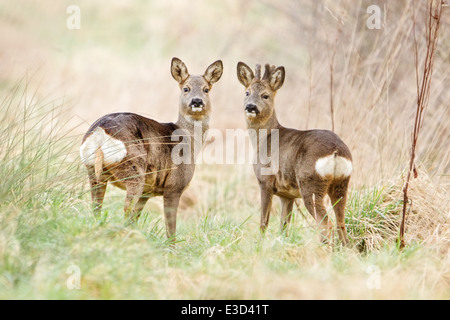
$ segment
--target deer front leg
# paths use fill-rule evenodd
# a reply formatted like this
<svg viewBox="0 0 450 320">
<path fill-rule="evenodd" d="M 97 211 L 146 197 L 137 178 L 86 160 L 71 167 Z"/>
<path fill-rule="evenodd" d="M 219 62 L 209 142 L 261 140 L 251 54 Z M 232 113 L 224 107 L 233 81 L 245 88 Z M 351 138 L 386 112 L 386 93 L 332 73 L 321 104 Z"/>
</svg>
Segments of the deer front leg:
<svg viewBox="0 0 450 320">
<path fill-rule="evenodd" d="M 280 197 L 281 202 L 282 206 L 281 211 L 281 216 L 280 233 L 284 233 L 287 237 L 288 234 L 288 230 L 287 232 L 289 221 L 290 223 L 293 208 L 294 200 L 289 198 Z"/>
<path fill-rule="evenodd" d="M 175 242 L 176 238 L 175 239 L 176 229 L 176 221 L 177 211 L 181 194 L 177 192 L 167 192 L 163 194 L 164 209 L 166 228 L 166 233 L 167 237 L 171 242 Z"/>
<path fill-rule="evenodd" d="M 270 215 L 271 206 L 272 206 L 273 191 L 266 187 L 261 185 L 260 193 L 261 195 L 261 212 L 260 229 L 261 233 L 265 233 L 266 230 L 268 226 Z"/>
</svg>

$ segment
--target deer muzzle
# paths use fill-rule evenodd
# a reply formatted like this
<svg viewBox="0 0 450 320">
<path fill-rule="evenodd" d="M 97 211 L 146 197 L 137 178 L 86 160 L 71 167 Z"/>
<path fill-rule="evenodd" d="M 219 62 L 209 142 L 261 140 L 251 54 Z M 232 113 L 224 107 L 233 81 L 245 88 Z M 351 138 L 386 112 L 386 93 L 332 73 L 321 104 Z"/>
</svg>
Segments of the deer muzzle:
<svg viewBox="0 0 450 320">
<path fill-rule="evenodd" d="M 248 118 L 249 117 L 256 117 L 260 112 L 257 107 L 256 105 L 252 104 L 247 104 L 245 108 L 245 112 Z"/>
<path fill-rule="evenodd" d="M 203 100 L 199 98 L 193 98 L 190 103 L 189 106 L 190 106 L 192 111 L 195 112 L 201 112 L 203 110 L 204 104 Z"/>
</svg>

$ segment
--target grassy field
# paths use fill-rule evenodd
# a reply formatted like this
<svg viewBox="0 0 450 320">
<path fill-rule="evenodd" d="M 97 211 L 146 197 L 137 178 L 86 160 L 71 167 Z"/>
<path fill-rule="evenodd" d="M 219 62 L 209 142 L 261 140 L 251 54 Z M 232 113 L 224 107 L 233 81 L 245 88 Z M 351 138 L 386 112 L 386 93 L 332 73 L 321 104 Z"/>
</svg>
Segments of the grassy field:
<svg viewBox="0 0 450 320">
<path fill-rule="evenodd" d="M 402 190 L 407 163 L 416 91 L 411 36 L 411 6 L 378 1 L 338 2 L 288 1 L 282 6 L 270 1 L 179 1 L 176 6 L 160 1 L 130 3 L 117 0 L 105 7 L 81 0 L 81 30 L 69 30 L 65 27 L 69 2 L 4 1 L 0 6 L 1 66 L 0 83 L 0 299 L 450 299 L 449 140 L 450 93 L 447 89 L 450 52 L 448 10 L 445 14 L 435 65 L 433 88 L 418 151 L 418 178 L 411 181 L 409 195 L 411 202 L 406 232 L 406 249 L 399 250 L 396 242 L 402 207 Z M 95 119 L 108 112 L 122 110 L 133 111 L 165 121 L 176 121 L 178 89 L 168 70 L 171 57 L 180 56 L 195 73 L 201 73 L 208 64 L 221 57 L 226 68 L 223 78 L 210 93 L 214 110 L 212 128 L 244 128 L 244 119 L 233 116 L 241 111 L 243 92 L 235 76 L 236 61 L 284 64 L 288 75 L 276 101 L 281 123 L 298 128 L 330 128 L 329 71 L 334 51 L 335 130 L 349 145 L 354 157 L 355 172 L 352 178 L 346 218 L 350 248 L 321 244 L 312 219 L 300 200 L 295 210 L 288 237 L 279 235 L 279 203 L 274 203 L 270 226 L 264 238 L 259 233 L 259 189 L 250 165 L 199 165 L 178 213 L 177 244 L 173 247 L 166 242 L 161 199 L 151 199 L 137 225 L 128 226 L 123 216 L 124 192 L 113 187 L 108 188 L 103 217 L 97 221 L 92 214 L 86 173 L 77 156 L 82 134 Z M 382 30 L 367 31 L 365 8 L 374 2 L 386 12 Z M 421 10 L 417 8 L 419 41 L 422 45 Z"/>
<path fill-rule="evenodd" d="M 136 226 L 126 226 L 122 209 L 124 193 L 112 187 L 107 194 L 104 217 L 97 221 L 91 214 L 85 174 L 72 152 L 77 136 L 61 137 L 56 130 L 61 125 L 55 118 L 56 109 L 35 105 L 32 100 L 26 109 L 19 108 L 24 98 L 13 100 L 21 91 L 17 91 L 2 106 L 1 140 L 4 147 L 0 161 L 3 176 L 0 230 L 0 299 L 210 299 L 374 299 L 381 298 L 398 299 L 449 299 L 450 266 L 448 253 L 450 232 L 446 208 L 435 203 L 445 203 L 446 194 L 436 188 L 423 172 L 410 193 L 416 209 L 410 214 L 407 235 L 407 248 L 399 252 L 396 242 L 401 209 L 401 180 L 351 191 L 346 220 L 351 244 L 350 249 L 320 244 L 313 220 L 302 206 L 295 211 L 289 236 L 279 236 L 278 217 L 275 213 L 265 238 L 260 236 L 258 226 L 259 216 L 258 191 L 250 166 L 200 165 L 179 214 L 178 242 L 175 247 L 169 246 L 166 239 L 160 198 L 153 200 Z M 51 120 L 55 120 L 51 127 L 46 124 Z M 274 213 L 280 210 L 274 205 Z"/>
</svg>

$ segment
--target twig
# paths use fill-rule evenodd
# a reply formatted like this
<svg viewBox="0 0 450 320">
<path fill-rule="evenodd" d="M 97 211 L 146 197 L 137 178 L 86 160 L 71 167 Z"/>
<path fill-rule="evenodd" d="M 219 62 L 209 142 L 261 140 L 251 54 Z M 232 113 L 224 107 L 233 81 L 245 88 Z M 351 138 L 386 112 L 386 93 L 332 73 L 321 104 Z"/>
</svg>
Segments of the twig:
<svg viewBox="0 0 450 320">
<path fill-rule="evenodd" d="M 332 129 L 333 133 L 335 131 L 334 120 L 334 104 L 333 97 L 334 77 L 334 62 L 336 51 L 336 42 L 335 45 L 332 57 L 330 61 L 329 67 L 330 71 L 330 107 L 331 119 Z M 337 39 L 336 37 L 336 41 L 337 43 Z"/>
<path fill-rule="evenodd" d="M 416 179 L 418 176 L 415 164 L 416 148 L 419 135 L 423 122 L 424 112 L 428 104 L 431 88 L 431 82 L 433 70 L 434 57 L 438 40 L 443 4 L 442 0 L 428 0 L 426 31 L 427 40 L 426 49 L 426 54 L 423 68 L 422 79 L 419 80 L 418 46 L 415 31 L 415 14 L 413 11 L 413 33 L 414 39 L 415 57 L 417 92 L 417 105 L 413 131 L 412 136 L 412 141 L 410 153 L 409 168 L 403 190 L 403 201 L 402 220 L 400 225 L 399 242 L 399 249 L 405 248 L 405 243 L 404 236 L 405 232 L 406 216 L 408 201 L 408 189 L 412 171 Z"/>
</svg>

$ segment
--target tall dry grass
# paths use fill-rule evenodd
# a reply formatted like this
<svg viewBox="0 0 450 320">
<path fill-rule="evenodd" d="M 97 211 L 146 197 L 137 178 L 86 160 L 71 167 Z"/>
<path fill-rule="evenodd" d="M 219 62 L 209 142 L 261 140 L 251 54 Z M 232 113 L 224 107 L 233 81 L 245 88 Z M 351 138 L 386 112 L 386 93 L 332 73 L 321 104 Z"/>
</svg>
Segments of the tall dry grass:
<svg viewBox="0 0 450 320">
<path fill-rule="evenodd" d="M 399 242 L 402 249 L 405 245 L 404 237 L 408 203 L 409 203 L 408 192 L 409 185 L 412 173 L 415 179 L 418 175 L 415 162 L 416 150 L 419 140 L 419 134 L 421 130 L 425 115 L 425 110 L 428 106 L 430 96 L 432 79 L 434 68 L 434 60 L 439 37 L 439 33 L 441 25 L 441 20 L 444 7 L 444 3 L 439 0 L 438 1 L 430 0 L 426 12 L 426 48 L 420 53 L 423 63 L 423 70 L 419 70 L 419 52 L 415 35 L 415 12 L 413 12 L 413 29 L 415 46 L 416 78 L 417 100 L 417 104 L 413 129 L 412 133 L 409 165 L 405 180 L 403 191 L 403 202 L 402 219 L 399 232 Z"/>
<path fill-rule="evenodd" d="M 81 30 L 68 30 L 65 25 L 67 2 L 51 3 L 42 2 L 29 5 L 29 1 L 4 1 L 0 6 L 0 31 L 2 38 L 2 62 L 1 82 L 5 87 L 27 71 L 36 72 L 34 82 L 40 85 L 39 95 L 63 95 L 70 107 L 65 110 L 72 126 L 79 125 L 80 134 L 96 119 L 107 112 L 132 111 L 164 121 L 176 121 L 179 89 L 168 72 L 171 56 L 179 56 L 188 63 L 191 73 L 202 73 L 207 64 L 220 57 L 225 63 L 224 77 L 212 91 L 213 107 L 212 128 L 245 128 L 244 118 L 231 116 L 242 110 L 243 92 L 236 80 L 235 66 L 241 60 L 251 64 L 268 62 L 286 67 L 288 77 L 275 102 L 281 123 L 298 128 L 331 128 L 330 99 L 330 61 L 333 66 L 333 102 L 335 131 L 348 143 L 354 155 L 355 171 L 352 181 L 354 188 L 368 185 L 403 171 L 408 153 L 410 123 L 414 115 L 415 95 L 414 43 L 412 32 L 412 1 L 399 2 L 375 1 L 286 1 L 282 4 L 270 1 L 179 1 L 176 6 L 168 2 L 157 1 L 138 4 L 116 0 L 103 7 L 81 0 Z M 423 141 L 418 151 L 419 160 L 430 170 L 437 183 L 448 189 L 449 151 L 445 143 L 450 136 L 445 120 L 450 116 L 448 82 L 449 18 L 443 15 L 441 40 L 436 55 L 434 81 L 430 99 L 430 110 L 424 122 Z M 378 4 L 382 11 L 382 29 L 369 30 L 366 25 L 368 5 Z M 424 45 L 424 20 L 417 22 L 416 35 L 420 46 Z M 417 6 L 418 18 L 422 19 L 423 6 Z"/>
</svg>

